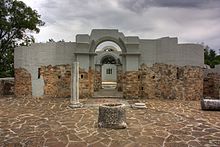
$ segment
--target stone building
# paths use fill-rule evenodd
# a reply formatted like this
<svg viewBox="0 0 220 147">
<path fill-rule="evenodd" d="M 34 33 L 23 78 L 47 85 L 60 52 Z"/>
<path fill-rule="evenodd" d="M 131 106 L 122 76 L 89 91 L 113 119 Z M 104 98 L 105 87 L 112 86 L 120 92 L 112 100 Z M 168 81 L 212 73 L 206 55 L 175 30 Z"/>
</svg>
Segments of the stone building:
<svg viewBox="0 0 220 147">
<path fill-rule="evenodd" d="M 80 98 L 89 97 L 93 97 L 95 92 L 101 90 L 103 81 L 111 81 L 116 83 L 116 91 L 122 91 L 124 98 L 155 98 L 176 99 L 199 100 L 203 93 L 203 77 L 202 68 L 204 63 L 203 46 L 196 44 L 179 44 L 177 38 L 166 37 L 157 39 L 141 39 L 137 36 L 126 36 L 117 30 L 109 29 L 93 29 L 90 35 L 86 34 L 77 34 L 75 42 L 64 42 L 36 43 L 26 47 L 19 47 L 15 49 L 15 95 L 19 97 L 30 95 L 32 96 L 51 97 L 70 97 L 71 65 L 74 61 L 78 61 L 80 65 Z M 106 46 L 99 49 L 99 45 L 107 41 L 115 43 L 119 49 L 112 46 Z"/>
</svg>

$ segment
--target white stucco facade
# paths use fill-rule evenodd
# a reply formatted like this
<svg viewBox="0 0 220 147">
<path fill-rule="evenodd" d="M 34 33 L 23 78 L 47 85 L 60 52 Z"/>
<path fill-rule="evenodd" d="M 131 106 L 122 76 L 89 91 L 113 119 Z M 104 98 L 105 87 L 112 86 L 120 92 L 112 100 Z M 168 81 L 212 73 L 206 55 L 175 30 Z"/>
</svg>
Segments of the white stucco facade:
<svg viewBox="0 0 220 147">
<path fill-rule="evenodd" d="M 194 66 L 198 66 L 203 67 L 204 63 L 203 47 L 198 44 L 179 44 L 177 38 L 173 38 L 167 37 L 156 39 L 141 39 L 137 36 L 125 36 L 123 33 L 113 29 L 93 29 L 90 34 L 80 34 L 76 35 L 76 42 L 38 43 L 33 44 L 27 47 L 19 47 L 15 49 L 14 58 L 15 63 L 14 66 L 16 68 L 24 68 L 28 70 L 31 74 L 32 82 L 32 94 L 35 96 L 39 96 L 43 95 L 43 86 L 44 84 L 42 79 L 38 77 L 38 70 L 41 66 L 54 65 L 58 65 L 67 64 L 71 65 L 74 61 L 78 61 L 81 69 L 87 70 L 90 68 L 95 69 L 105 55 L 113 56 L 116 60 L 119 59 L 120 63 L 123 72 L 128 71 L 137 71 L 140 65 L 145 64 L 151 66 L 156 63 L 160 63 L 171 64 L 181 66 L 189 65 Z M 106 41 L 111 41 L 116 43 L 121 49 L 120 53 L 116 52 L 112 52 L 96 53 L 96 49 L 99 44 Z"/>
</svg>

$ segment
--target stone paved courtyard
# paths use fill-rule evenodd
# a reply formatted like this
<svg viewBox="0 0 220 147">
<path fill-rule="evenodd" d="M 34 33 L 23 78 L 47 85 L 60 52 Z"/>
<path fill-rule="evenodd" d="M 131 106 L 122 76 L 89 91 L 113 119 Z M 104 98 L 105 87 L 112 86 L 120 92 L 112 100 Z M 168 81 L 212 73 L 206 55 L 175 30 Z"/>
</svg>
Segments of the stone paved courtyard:
<svg viewBox="0 0 220 147">
<path fill-rule="evenodd" d="M 16 147 L 25 146 L 35 147 L 36 146 L 76 147 L 91 146 L 98 147 L 113 146 L 117 147 L 121 146 L 132 147 L 144 146 L 155 147 L 165 146 L 167 147 L 208 146 L 220 146 L 220 112 L 208 111 L 201 111 L 199 101 L 181 101 L 159 100 L 146 100 L 147 109 L 142 110 L 138 109 L 138 110 L 127 108 L 127 120 L 128 128 L 120 130 L 104 129 L 97 128 L 98 111 L 97 107 L 85 108 L 74 110 L 68 108 L 69 103 L 69 99 L 60 98 L 52 99 L 45 99 L 29 98 L 23 99 L 6 97 L 8 98 L 0 98 L 0 146 Z M 127 101 L 130 103 L 134 103 L 136 101 Z M 86 102 L 85 98 L 82 102 Z"/>
</svg>

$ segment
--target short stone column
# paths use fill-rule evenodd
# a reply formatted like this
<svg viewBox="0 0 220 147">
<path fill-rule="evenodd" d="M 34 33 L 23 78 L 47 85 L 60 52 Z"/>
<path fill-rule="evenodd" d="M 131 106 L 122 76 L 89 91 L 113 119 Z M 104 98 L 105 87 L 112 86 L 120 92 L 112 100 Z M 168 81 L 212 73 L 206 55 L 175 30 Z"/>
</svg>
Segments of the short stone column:
<svg viewBox="0 0 220 147">
<path fill-rule="evenodd" d="M 126 114 L 125 105 L 123 104 L 119 104 L 115 103 L 117 104 L 106 104 L 99 106 L 98 126 L 98 127 L 103 128 L 123 129 L 127 127 L 126 120 Z"/>
<path fill-rule="evenodd" d="M 71 73 L 71 95 L 70 104 L 71 102 L 70 107 L 73 108 L 78 108 L 82 107 L 82 105 L 79 101 L 79 62 L 75 62 L 72 64 Z"/>
</svg>

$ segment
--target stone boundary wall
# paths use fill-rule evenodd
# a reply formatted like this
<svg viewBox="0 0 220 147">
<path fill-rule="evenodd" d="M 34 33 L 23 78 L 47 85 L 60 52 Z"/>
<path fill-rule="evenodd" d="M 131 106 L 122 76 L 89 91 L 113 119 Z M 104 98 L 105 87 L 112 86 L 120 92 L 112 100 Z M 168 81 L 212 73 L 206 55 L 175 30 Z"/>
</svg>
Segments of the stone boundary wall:
<svg viewBox="0 0 220 147">
<path fill-rule="evenodd" d="M 203 95 L 203 70 L 199 67 L 188 66 L 180 67 L 174 65 L 160 64 L 155 64 L 151 67 L 147 67 L 147 66 L 143 64 L 138 71 L 133 71 L 125 72 L 123 77 L 123 94 L 125 98 L 151 98 L 168 99 L 191 100 L 199 100 Z"/>
<path fill-rule="evenodd" d="M 204 86 L 203 96 L 205 97 L 209 97 L 213 98 L 220 99 L 220 73 L 211 73 L 213 72 L 205 74 L 204 73 L 205 78 L 204 76 L 204 84 L 203 88 Z"/>
<path fill-rule="evenodd" d="M 71 90 L 70 86 L 71 80 L 71 66 L 67 64 L 68 65 L 61 65 L 51 66 L 53 65 L 45 66 L 41 66 L 40 70 L 40 74 L 43 78 L 45 84 L 44 89 L 44 96 L 47 97 L 55 98 L 56 97 L 70 97 L 71 95 Z"/>
<path fill-rule="evenodd" d="M 123 93 L 123 97 L 127 99 L 134 99 L 141 98 L 146 99 L 150 98 L 165 99 L 192 100 L 199 100 L 203 95 L 203 72 L 200 67 L 188 66 L 181 67 L 173 65 L 161 64 L 155 64 L 151 67 L 148 67 L 144 64 L 140 66 L 139 71 L 129 71 L 122 73 L 122 71 L 118 71 L 117 75 L 120 82 L 121 80 L 121 86 Z M 43 78 L 44 82 L 44 96 L 53 98 L 58 97 L 71 97 L 71 67 L 68 63 L 64 65 L 48 66 L 41 66 L 39 73 L 39 77 Z M 93 96 L 95 88 L 97 82 L 97 78 L 100 78 L 101 73 L 95 73 L 95 71 L 90 68 L 86 70 L 80 68 L 79 75 L 80 80 L 79 89 L 80 98 L 89 98 Z M 19 68 L 15 70 L 15 95 L 19 97 L 30 96 L 32 95 L 31 75 L 25 68 Z M 214 87 L 204 83 L 204 95 L 207 95 L 207 93 L 219 94 L 217 91 L 213 93 L 207 90 L 207 87 Z M 213 80 L 208 79 L 212 82 L 208 82 L 213 84 Z M 215 83 L 219 83 L 218 81 Z M 216 78 L 220 79 L 219 77 Z"/>
<path fill-rule="evenodd" d="M 79 83 L 80 81 L 79 86 L 79 98 L 91 98 L 93 96 L 94 92 L 94 84 L 95 80 L 94 78 L 95 74 L 94 76 L 94 72 L 90 67 L 88 71 L 85 70 L 80 68 L 79 75 L 80 79 Z"/>
<path fill-rule="evenodd" d="M 117 69 L 117 85 L 116 89 L 121 92 L 123 89 L 123 81 L 122 83 L 123 79 L 123 73 L 121 69 Z"/>
<path fill-rule="evenodd" d="M 44 97 L 56 98 L 57 97 L 71 97 L 71 66 L 68 64 L 64 65 L 60 65 L 52 66 L 53 65 L 45 66 L 41 66 L 40 70 L 40 74 L 43 78 L 45 84 L 44 89 Z M 84 71 L 86 70 L 80 68 L 79 75 L 79 97 L 82 98 L 88 98 L 92 96 L 93 95 L 94 87 L 94 71 L 90 69 L 88 71 Z"/>
<path fill-rule="evenodd" d="M 0 96 L 9 95 L 14 95 L 14 78 L 13 77 L 11 78 L 0 78 Z"/>
<path fill-rule="evenodd" d="M 32 96 L 32 88 L 31 75 L 26 69 L 22 68 L 16 68 L 15 71 L 15 83 L 14 92 L 16 97 L 21 97 Z"/>
<path fill-rule="evenodd" d="M 127 99 L 139 98 L 140 96 L 140 76 L 139 71 L 128 71 L 123 74 L 123 97 Z"/>
<path fill-rule="evenodd" d="M 101 72 L 100 72 L 96 70 L 95 73 L 95 78 L 94 87 L 94 91 L 97 91 L 101 89 L 102 87 L 102 81 L 101 76 Z"/>
</svg>

